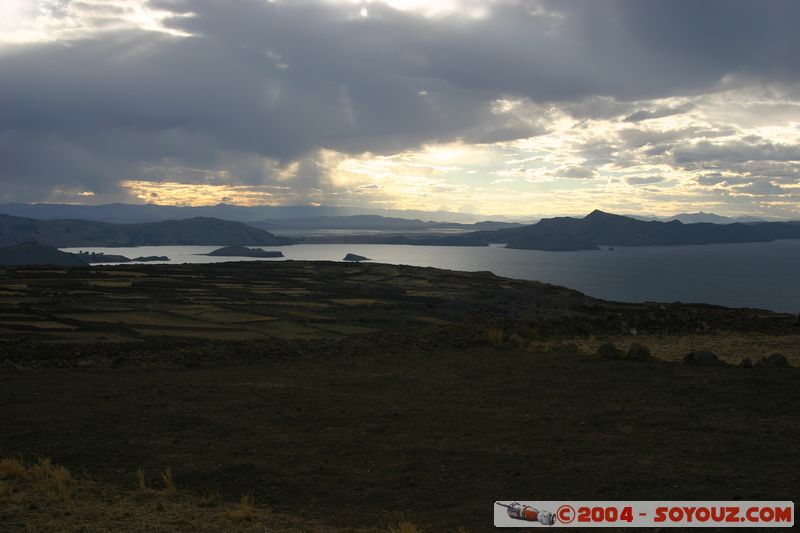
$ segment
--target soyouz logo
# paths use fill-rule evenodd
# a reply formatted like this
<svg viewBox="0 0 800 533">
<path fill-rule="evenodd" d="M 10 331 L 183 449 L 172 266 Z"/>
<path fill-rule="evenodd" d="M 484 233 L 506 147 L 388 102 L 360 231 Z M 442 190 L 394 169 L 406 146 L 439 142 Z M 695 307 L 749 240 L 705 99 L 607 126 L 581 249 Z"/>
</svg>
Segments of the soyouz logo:
<svg viewBox="0 0 800 533">
<path fill-rule="evenodd" d="M 514 501 L 506 502 L 496 501 L 494 505 L 494 527 L 698 527 L 794 527 L 794 503 L 790 501 Z"/>
</svg>

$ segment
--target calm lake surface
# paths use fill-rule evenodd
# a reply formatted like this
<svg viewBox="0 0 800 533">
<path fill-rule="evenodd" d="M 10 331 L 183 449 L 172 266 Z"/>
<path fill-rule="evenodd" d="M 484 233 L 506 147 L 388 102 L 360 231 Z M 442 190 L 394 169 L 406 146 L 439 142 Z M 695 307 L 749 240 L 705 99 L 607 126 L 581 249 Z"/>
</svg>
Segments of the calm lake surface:
<svg viewBox="0 0 800 533">
<path fill-rule="evenodd" d="M 467 271 L 490 271 L 501 276 L 547 282 L 573 288 L 591 296 L 611 300 L 634 302 L 648 301 L 709 303 L 733 307 L 753 307 L 793 313 L 800 311 L 800 239 L 767 243 L 727 244 L 697 246 L 617 247 L 612 251 L 554 252 L 506 249 L 500 246 L 482 247 L 454 247 L 358 244 L 308 244 L 263 248 L 267 250 L 281 250 L 286 257 L 281 259 L 224 258 L 199 255 L 215 250 L 218 246 L 163 246 L 124 248 L 87 247 L 62 249 L 71 253 L 81 250 L 123 255 L 129 257 L 163 255 L 171 258 L 170 263 L 202 263 L 249 260 L 269 261 L 282 260 L 321 260 L 340 261 L 348 253 L 366 256 L 375 262 L 421 266 Z"/>
</svg>

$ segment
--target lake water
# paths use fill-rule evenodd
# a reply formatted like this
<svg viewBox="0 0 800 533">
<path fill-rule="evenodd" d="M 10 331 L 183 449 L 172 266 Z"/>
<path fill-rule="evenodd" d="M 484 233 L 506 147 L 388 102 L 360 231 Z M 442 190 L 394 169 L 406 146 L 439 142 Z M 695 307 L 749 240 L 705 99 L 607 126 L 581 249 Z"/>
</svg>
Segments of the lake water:
<svg viewBox="0 0 800 533">
<path fill-rule="evenodd" d="M 218 246 L 150 246 L 130 248 L 110 248 L 92 247 L 63 249 L 72 252 L 81 250 L 124 255 L 128 257 L 162 255 L 170 257 L 173 263 L 203 263 L 245 260 L 321 260 L 340 261 L 348 252 L 365 256 L 376 262 L 422 266 L 468 271 L 490 271 L 500 276 L 540 281 L 566 286 L 598 298 L 632 302 L 648 301 L 709 303 L 733 307 L 753 307 L 793 313 L 800 313 L 800 239 L 767 243 L 727 244 L 695 246 L 617 247 L 612 251 L 552 252 L 507 249 L 499 246 L 483 247 L 454 247 L 358 244 L 307 244 L 278 247 L 262 247 L 268 250 L 281 250 L 286 257 L 282 259 L 224 258 L 199 255 L 215 250 Z"/>
</svg>

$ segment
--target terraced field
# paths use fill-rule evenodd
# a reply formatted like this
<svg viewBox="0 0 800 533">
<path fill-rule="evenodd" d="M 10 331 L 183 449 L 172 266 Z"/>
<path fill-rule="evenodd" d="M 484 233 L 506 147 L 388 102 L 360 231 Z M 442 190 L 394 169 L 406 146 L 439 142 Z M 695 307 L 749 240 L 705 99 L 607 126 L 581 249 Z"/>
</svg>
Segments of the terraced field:
<svg viewBox="0 0 800 533">
<path fill-rule="evenodd" d="M 171 337 L 241 340 L 269 337 L 288 338 L 321 338 L 386 331 L 426 332 L 466 313 L 468 308 L 459 309 L 453 302 L 468 302 L 471 307 L 495 306 L 494 314 L 504 315 L 495 294 L 485 301 L 483 280 L 492 280 L 492 285 L 498 285 L 494 276 L 377 265 L 344 266 L 333 263 L 296 263 L 286 262 L 180 266 L 113 267 L 63 270 L 47 269 L 6 270 L 0 277 L 0 333 L 7 339 L 31 339 L 66 342 L 105 341 L 127 341 Z M 577 293 L 545 285 L 506 281 L 500 286 L 509 291 L 520 289 L 536 298 L 547 298 L 564 307 L 588 300 Z"/>
<path fill-rule="evenodd" d="M 0 270 L 0 333 L 4 340 L 33 340 L 47 342 L 119 342 L 174 338 L 223 340 L 332 338 L 386 332 L 424 336 L 449 325 L 497 323 L 526 337 L 564 339 L 571 333 L 578 338 L 593 335 L 663 333 L 709 333 L 734 330 L 787 334 L 795 333 L 796 317 L 759 311 L 735 311 L 709 306 L 671 304 L 617 304 L 595 300 L 575 291 L 546 284 L 500 278 L 488 273 L 466 273 L 424 268 L 374 264 L 346 265 L 335 262 L 261 262 L 191 265 L 148 265 L 65 269 L 37 268 Z"/>
</svg>

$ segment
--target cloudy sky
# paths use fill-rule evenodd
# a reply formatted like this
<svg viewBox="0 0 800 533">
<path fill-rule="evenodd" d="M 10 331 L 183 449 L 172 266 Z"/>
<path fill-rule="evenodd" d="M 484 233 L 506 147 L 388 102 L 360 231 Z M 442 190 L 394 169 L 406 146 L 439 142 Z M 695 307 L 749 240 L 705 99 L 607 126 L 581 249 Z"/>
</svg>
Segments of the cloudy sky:
<svg viewBox="0 0 800 533">
<path fill-rule="evenodd" d="M 731 215 L 800 217 L 800 2 L 793 0 L 486 0 L 228 0 L 1 0 L 0 5 L 0 201 L 95 203 L 118 201 L 170 204 L 311 204 L 471 212 L 520 216 L 585 213 L 595 208 L 628 213 L 665 214 L 702 210 Z"/>
</svg>

